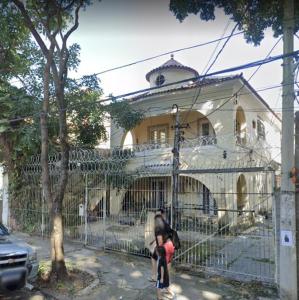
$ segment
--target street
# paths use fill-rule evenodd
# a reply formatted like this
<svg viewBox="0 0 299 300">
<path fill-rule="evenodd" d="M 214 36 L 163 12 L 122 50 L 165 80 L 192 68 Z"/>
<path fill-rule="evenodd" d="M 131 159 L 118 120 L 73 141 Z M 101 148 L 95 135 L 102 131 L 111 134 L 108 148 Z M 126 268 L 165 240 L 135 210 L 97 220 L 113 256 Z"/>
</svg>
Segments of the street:
<svg viewBox="0 0 299 300">
<path fill-rule="evenodd" d="M 20 290 L 11 292 L 1 292 L 0 290 L 0 299 L 3 300 L 50 300 L 52 299 L 48 297 L 44 297 L 40 292 L 34 291 L 29 291 L 29 290 L 24 288 Z"/>
</svg>

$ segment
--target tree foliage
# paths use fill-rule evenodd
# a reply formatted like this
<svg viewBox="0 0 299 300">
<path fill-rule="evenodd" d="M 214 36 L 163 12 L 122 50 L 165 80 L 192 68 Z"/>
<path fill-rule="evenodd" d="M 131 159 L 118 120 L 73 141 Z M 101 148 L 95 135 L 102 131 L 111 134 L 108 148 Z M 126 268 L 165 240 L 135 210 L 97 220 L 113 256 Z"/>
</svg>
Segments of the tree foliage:
<svg viewBox="0 0 299 300">
<path fill-rule="evenodd" d="M 0 137 L 2 142 L 0 146 L 0 161 L 16 170 L 30 156 L 39 152 L 40 146 L 40 135 L 39 114 L 43 97 L 43 75 L 45 64 L 45 58 L 41 50 L 32 39 L 28 29 L 23 23 L 21 14 L 10 1 L 3 1 L 0 5 L 0 115 Z M 143 116 L 141 112 L 136 111 L 126 103 L 121 103 L 114 101 L 108 105 L 100 105 L 99 100 L 103 94 L 98 78 L 94 76 L 84 76 L 77 80 L 67 77 L 65 87 L 65 96 L 68 108 L 67 113 L 69 133 L 69 142 L 71 147 L 87 147 L 91 148 L 107 138 L 106 128 L 104 122 L 110 115 L 120 127 L 131 129 Z M 50 152 L 57 151 L 59 138 L 58 109 L 55 99 L 55 89 L 52 77 L 50 83 L 51 106 L 49 114 L 49 136 Z M 80 46 L 75 43 L 68 47 L 68 72 L 72 70 L 76 71 L 80 63 Z M 57 50 L 53 55 L 57 61 Z M 4 148 L 9 152 L 4 155 Z M 30 5 L 33 7 L 33 0 Z M 19 120 L 10 122 L 15 119 Z"/>
<path fill-rule="evenodd" d="M 207 21 L 215 19 L 215 9 L 219 8 L 224 10 L 225 14 L 230 16 L 232 20 L 233 20 L 239 24 L 239 29 L 244 31 L 245 38 L 247 42 L 251 42 L 258 45 L 264 37 L 264 30 L 271 27 L 274 33 L 274 37 L 278 37 L 282 34 L 283 18 L 283 0 L 213 0 L 206 1 L 198 0 L 170 0 L 169 8 L 174 14 L 178 20 L 183 21 L 188 15 L 192 14 L 199 15 L 201 19 Z M 299 1 L 295 1 L 295 32 L 299 31 Z"/>
<path fill-rule="evenodd" d="M 0 150 L 0 161 L 4 162 L 7 167 L 9 172 L 12 173 L 16 172 L 19 166 L 26 161 L 28 157 L 34 154 L 39 144 L 38 128 L 34 125 L 38 119 L 36 114 L 38 106 L 37 102 L 33 98 L 29 96 L 21 89 L 19 89 L 10 85 L 0 84 L 0 139 L 1 143 Z"/>
<path fill-rule="evenodd" d="M 22 21 L 20 14 L 16 8 L 12 6 L 9 2 L 4 0 L 0 5 L 1 10 L 0 15 L 0 42 L 0 80 L 8 79 L 15 75 L 24 74 L 28 67 L 29 61 L 23 59 L 29 49 L 29 45 L 31 44 L 29 32 L 27 28 L 23 26 Z"/>
<path fill-rule="evenodd" d="M 64 195 L 68 179 L 69 157 L 69 149 L 75 145 L 93 147 L 100 140 L 105 138 L 104 116 L 109 112 L 113 113 L 118 124 L 123 127 L 135 126 L 133 121 L 128 119 L 139 120 L 128 110 L 126 114 L 118 110 L 125 108 L 115 103 L 107 105 L 99 105 L 98 100 L 102 94 L 98 78 L 94 76 L 85 76 L 77 81 L 69 77 L 69 71 L 77 69 L 80 63 L 79 56 L 80 46 L 76 44 L 68 45 L 68 39 L 79 26 L 79 12 L 92 3 L 86 0 L 47 0 L 43 1 L 31 0 L 24 1 L 18 0 L 3 0 L 0 4 L 0 14 L 1 24 L 6 25 L 5 34 L 0 36 L 0 43 L 8 36 L 8 42 L 0 49 L 1 61 L 1 79 L 3 84 L 0 88 L 2 93 L 3 113 L 0 117 L 1 123 L 1 136 L 13 133 L 15 138 L 6 140 L 15 140 L 15 144 L 6 143 L 9 147 L 3 152 L 11 153 L 24 144 L 20 142 L 23 137 L 24 129 L 28 131 L 26 135 L 27 142 L 31 140 L 35 142 L 26 144 L 33 146 L 36 152 L 36 144 L 40 145 L 42 173 L 41 179 L 44 197 L 50 208 L 51 238 L 51 251 L 52 269 L 51 274 L 54 278 L 61 278 L 67 275 L 64 259 L 63 238 L 63 217 L 62 212 Z M 48 156 L 52 149 L 59 152 L 59 177 L 54 189 L 51 183 Z M 11 88 L 11 79 L 18 79 L 19 88 Z M 18 106 L 11 100 L 15 97 L 24 104 Z M 33 137 L 39 131 L 38 138 Z M 14 34 L 9 36 L 12 29 Z M 5 89 L 4 84 L 10 89 Z M 29 101 L 31 105 L 25 105 Z"/>
</svg>

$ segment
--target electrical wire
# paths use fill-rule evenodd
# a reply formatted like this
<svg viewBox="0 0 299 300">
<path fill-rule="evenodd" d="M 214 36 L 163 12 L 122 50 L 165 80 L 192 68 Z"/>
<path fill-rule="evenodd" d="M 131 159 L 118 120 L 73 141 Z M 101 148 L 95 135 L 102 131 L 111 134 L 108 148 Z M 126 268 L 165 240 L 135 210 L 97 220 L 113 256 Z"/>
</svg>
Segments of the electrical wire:
<svg viewBox="0 0 299 300">
<path fill-rule="evenodd" d="M 215 39 L 210 41 L 197 44 L 190 46 L 172 50 L 170 51 L 164 52 L 160 54 L 152 56 L 142 59 L 134 61 L 133 62 L 118 66 L 101 71 L 92 74 L 86 75 L 76 78 L 75 79 L 75 80 L 79 80 L 85 78 L 83 77 L 92 76 L 96 76 L 104 74 L 113 71 L 121 69 L 149 61 L 172 54 L 177 53 L 188 50 L 194 49 L 200 47 L 209 45 L 215 43 L 219 43 L 223 40 L 229 37 L 227 36 L 222 36 L 221 38 Z M 244 33 L 244 31 L 239 31 L 241 32 L 233 33 L 232 37 L 240 35 Z M 20 83 L 20 80 L 10 82 L 13 84 L 16 83 Z"/>
<path fill-rule="evenodd" d="M 97 76 L 106 73 L 117 70 L 135 65 L 141 63 L 149 61 L 155 59 L 172 54 L 192 49 L 212 44 L 218 42 L 219 42 L 229 37 L 230 36 L 223 36 L 223 37 L 206 42 L 201 43 L 190 46 L 177 49 L 169 51 L 156 55 L 143 59 L 139 60 L 129 63 L 111 68 L 92 74 Z M 241 34 L 245 32 L 243 31 L 239 31 L 241 32 L 234 33 L 231 37 L 236 36 Z M 82 77 L 78 78 L 76 79 L 81 79 Z"/>
<path fill-rule="evenodd" d="M 261 88 L 254 90 L 257 92 L 262 92 L 267 91 L 278 88 L 280 88 L 283 86 L 288 85 L 290 84 L 276 84 L 278 85 L 268 86 L 263 88 L 262 86 Z M 17 118 L 11 119 L 10 118 L 9 122 L 13 122 L 22 121 L 28 118 L 29 119 L 33 117 L 37 117 L 41 114 L 38 111 L 37 113 Z M 200 104 L 210 102 L 229 99 L 232 97 L 230 96 L 227 96 L 223 97 L 213 98 L 200 102 Z M 145 112 L 148 111 L 154 112 L 155 111 L 161 111 L 161 109 L 167 109 L 169 108 L 161 107 L 150 107 L 143 111 Z M 244 109 L 245 112 L 269 112 L 269 109 Z M 282 108 L 271 108 L 271 110 L 279 112 L 282 112 L 283 110 Z M 247 92 L 245 93 L 239 93 L 239 96 L 246 95 L 250 95 L 253 93 L 251 92 Z M 68 109 L 73 109 L 77 107 L 79 107 L 79 105 L 75 105 L 73 106 L 69 106 Z M 219 109 L 219 111 L 231 111 L 234 109 Z M 188 97 L 183 97 L 181 98 L 176 98 L 176 100 L 180 100 L 187 99 Z M 2 123 L 6 123 L 7 121 L 0 120 L 0 124 Z M 187 108 L 190 106 L 179 106 L 182 108 Z M 192 123 L 198 120 L 196 118 L 196 120 L 189 122 Z M 208 93 L 203 95 L 211 94 L 215 93 L 214 91 L 213 93 Z M 22 125 L 32 125 L 27 123 L 25 124 Z M 284 111 L 286 111 L 289 109 L 285 109 Z M 194 98 L 193 97 L 189 97 L 190 98 Z"/>
<path fill-rule="evenodd" d="M 203 69 L 201 73 L 204 74 L 209 66 L 211 61 L 215 54 L 225 34 L 228 28 L 231 23 L 231 19 L 230 21 L 229 19 L 223 31 L 221 36 L 221 40 L 218 41 L 207 63 Z"/>
<path fill-rule="evenodd" d="M 254 67 L 265 64 L 271 63 L 286 57 L 291 57 L 299 55 L 299 50 L 298 50 L 291 53 L 273 56 L 274 57 L 269 57 L 266 59 L 256 61 L 245 64 L 230 68 L 225 69 L 211 73 L 210 73 L 205 76 L 212 76 L 226 73 L 245 69 Z M 128 97 L 134 95 L 147 91 L 155 90 L 161 87 L 154 87 L 150 88 L 139 90 L 116 96 L 113 96 L 103 99 L 97 101 L 98 104 L 102 103 L 111 102 L 112 99 L 116 100 L 122 98 Z M 185 82 L 194 81 L 195 81 L 203 77 L 204 76 L 200 76 L 191 78 L 183 80 L 182 80 L 165 85 L 165 86 L 172 85 Z M 17 118 L 16 121 L 24 120 L 26 118 L 30 118 L 35 116 L 40 115 L 40 113 L 36 113 L 34 114 L 28 115 L 21 118 Z M 74 105 L 67 108 L 73 108 L 77 106 L 77 107 L 80 105 Z M 12 119 L 11 122 L 16 120 Z M 212 111 L 209 115 L 213 113 Z M 128 99 L 124 99 L 122 100 L 126 100 Z M 66 110 L 68 109 L 63 109 Z"/>
<path fill-rule="evenodd" d="M 244 82 L 241 88 L 233 95 L 228 100 L 223 103 L 218 107 L 214 110 L 210 112 L 206 115 L 197 121 L 199 121 L 202 119 L 204 119 L 218 111 L 219 111 L 219 109 L 225 105 L 231 100 L 234 98 L 239 96 L 239 92 L 244 88 L 245 84 L 245 82 Z M 272 46 L 272 47 L 264 59 L 265 60 L 267 60 L 273 51 L 280 41 L 281 41 L 282 37 Z M 255 70 L 247 81 L 249 84 L 249 82 L 256 74 L 258 72 L 262 65 L 259 65 L 256 70 Z M 236 28 L 235 26 L 234 30 Z M 191 108 L 192 110 L 192 105 Z M 197 102 L 197 99 L 196 100 Z"/>
<path fill-rule="evenodd" d="M 204 80 L 207 76 L 208 73 L 216 62 L 218 58 L 223 51 L 230 39 L 233 35 L 235 31 L 238 27 L 238 22 L 233 28 L 230 34 L 227 38 L 222 46 L 215 57 L 212 62 L 206 70 L 203 76 L 202 75 L 200 81 L 204 81 Z M 186 119 L 188 119 L 188 117 L 191 111 L 196 103 L 201 92 L 202 86 L 203 85 L 200 85 L 197 92 L 195 94 L 194 100 L 193 100 L 189 110 L 182 123 L 185 123 Z"/>
</svg>

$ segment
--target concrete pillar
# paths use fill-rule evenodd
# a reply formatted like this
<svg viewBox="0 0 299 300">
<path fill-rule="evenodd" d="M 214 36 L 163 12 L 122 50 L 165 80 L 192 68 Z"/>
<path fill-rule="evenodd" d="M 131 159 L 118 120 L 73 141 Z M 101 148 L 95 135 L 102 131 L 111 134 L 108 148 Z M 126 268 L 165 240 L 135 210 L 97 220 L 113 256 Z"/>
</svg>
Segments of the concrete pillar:
<svg viewBox="0 0 299 300">
<path fill-rule="evenodd" d="M 121 202 L 123 194 L 122 192 L 117 192 L 117 189 L 114 189 L 110 191 L 110 214 L 113 215 L 118 215 L 121 209 Z"/>
<path fill-rule="evenodd" d="M 125 132 L 123 128 L 121 128 L 117 127 L 117 126 L 113 120 L 111 120 L 110 137 L 110 147 L 112 148 L 121 146 L 122 140 L 123 140 L 123 136 Z"/>
</svg>

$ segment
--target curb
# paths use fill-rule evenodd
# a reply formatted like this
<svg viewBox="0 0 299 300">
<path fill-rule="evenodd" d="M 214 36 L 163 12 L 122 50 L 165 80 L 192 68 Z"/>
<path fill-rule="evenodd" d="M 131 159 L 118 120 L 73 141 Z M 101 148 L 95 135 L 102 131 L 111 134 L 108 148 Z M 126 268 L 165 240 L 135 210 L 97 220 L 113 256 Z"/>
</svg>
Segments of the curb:
<svg viewBox="0 0 299 300">
<path fill-rule="evenodd" d="M 96 273 L 90 270 L 81 268 L 80 270 L 81 270 L 89 274 L 95 278 L 91 284 L 85 288 L 79 291 L 76 295 L 77 296 L 84 296 L 90 293 L 94 288 L 100 284 L 100 281 Z"/>
<path fill-rule="evenodd" d="M 56 291 L 51 291 L 45 288 L 44 289 L 40 288 L 38 290 L 43 294 L 46 296 L 53 298 L 55 299 L 53 300 L 67 300 L 82 296 L 85 296 L 89 294 L 94 288 L 100 284 L 100 281 L 97 274 L 94 272 L 88 269 L 80 268 L 80 270 L 87 273 L 93 277 L 94 277 L 94 279 L 91 283 L 91 284 L 81 290 L 70 298 L 69 296 L 64 296 L 60 294 L 55 292 Z"/>
</svg>

